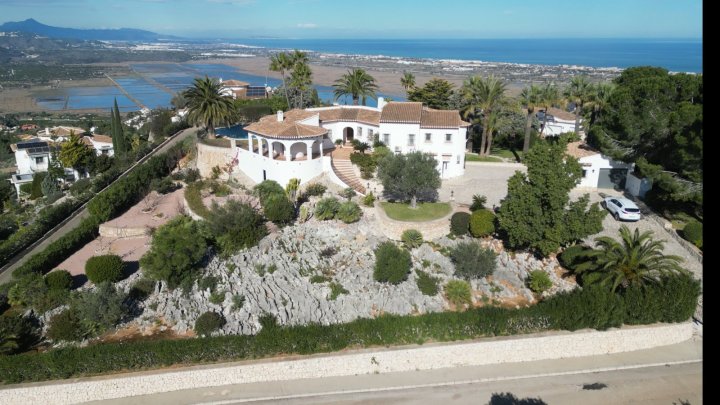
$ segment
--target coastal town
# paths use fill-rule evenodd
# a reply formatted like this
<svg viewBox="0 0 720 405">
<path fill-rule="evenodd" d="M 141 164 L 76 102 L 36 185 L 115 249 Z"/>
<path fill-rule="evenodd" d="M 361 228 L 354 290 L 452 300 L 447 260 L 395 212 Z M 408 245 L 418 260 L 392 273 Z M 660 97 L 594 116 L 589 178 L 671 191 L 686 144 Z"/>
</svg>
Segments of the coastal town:
<svg viewBox="0 0 720 405">
<path fill-rule="evenodd" d="M 403 400 L 427 403 L 448 388 L 462 404 L 478 395 L 490 404 L 576 402 L 602 403 L 604 392 L 619 403 L 634 402 L 629 387 L 655 387 L 642 400 L 652 402 L 683 395 L 681 403 L 702 403 L 703 251 L 703 75 L 652 66 L 617 67 L 496 62 L 466 59 L 356 54 L 173 39 L 76 42 L 121 59 L 136 53 L 188 55 L 192 61 L 126 60 L 120 63 L 50 73 L 24 61 L 31 54 L 49 58 L 57 44 L 45 26 L 34 34 L 21 31 L 21 23 L 0 37 L 40 41 L 45 48 L 9 48 L 0 79 L 0 196 L 0 403 L 77 403 L 101 400 L 186 403 L 328 399 L 330 404 L 349 398 L 385 403 L 398 394 Z M 556 376 L 582 381 L 562 400 L 560 381 L 544 382 L 535 390 L 509 382 Z M 647 379 L 624 375 L 630 369 L 642 369 Z M 36 81 L 26 74 L 34 69 L 48 76 Z M 337 387 L 312 388 L 336 378 Z"/>
</svg>

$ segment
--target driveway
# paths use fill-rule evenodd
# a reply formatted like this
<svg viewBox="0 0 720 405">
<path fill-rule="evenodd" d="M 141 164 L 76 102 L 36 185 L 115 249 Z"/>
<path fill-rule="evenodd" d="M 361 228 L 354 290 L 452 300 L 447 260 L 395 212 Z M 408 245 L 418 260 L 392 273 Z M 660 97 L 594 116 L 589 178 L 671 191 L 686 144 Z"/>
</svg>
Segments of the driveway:
<svg viewBox="0 0 720 405">
<path fill-rule="evenodd" d="M 452 193 L 456 202 L 462 204 L 471 204 L 473 195 L 478 194 L 486 196 L 487 200 L 486 206 L 490 208 L 494 205 L 500 205 L 500 200 L 506 196 L 507 192 L 507 181 L 518 170 L 526 172 L 527 168 L 523 164 L 513 163 L 466 162 L 465 175 L 447 180 L 443 180 L 439 193 L 439 201 L 449 201 Z"/>
</svg>

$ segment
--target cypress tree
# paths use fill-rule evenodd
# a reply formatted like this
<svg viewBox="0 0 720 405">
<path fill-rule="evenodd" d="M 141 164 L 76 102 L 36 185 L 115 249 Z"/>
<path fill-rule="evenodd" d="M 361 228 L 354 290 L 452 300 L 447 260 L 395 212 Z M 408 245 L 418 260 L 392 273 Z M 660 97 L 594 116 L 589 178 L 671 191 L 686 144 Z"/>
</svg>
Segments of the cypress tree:
<svg viewBox="0 0 720 405">
<path fill-rule="evenodd" d="M 117 155 L 123 155 L 128 151 L 128 146 L 122 130 L 122 123 L 116 98 L 114 102 L 114 107 L 111 113 L 111 135 L 113 143 L 114 153 Z"/>
</svg>

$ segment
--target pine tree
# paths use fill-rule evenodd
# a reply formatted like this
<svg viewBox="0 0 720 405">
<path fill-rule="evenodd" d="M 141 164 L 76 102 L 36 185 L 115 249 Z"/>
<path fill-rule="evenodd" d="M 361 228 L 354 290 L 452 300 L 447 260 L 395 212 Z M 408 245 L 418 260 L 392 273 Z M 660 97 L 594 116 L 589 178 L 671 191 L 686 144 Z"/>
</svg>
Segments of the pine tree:
<svg viewBox="0 0 720 405">
<path fill-rule="evenodd" d="M 116 98 L 114 102 L 114 107 L 111 113 L 111 137 L 112 137 L 114 153 L 117 155 L 124 155 L 128 150 L 128 145 L 123 132 L 121 119 L 117 102 Z"/>
</svg>

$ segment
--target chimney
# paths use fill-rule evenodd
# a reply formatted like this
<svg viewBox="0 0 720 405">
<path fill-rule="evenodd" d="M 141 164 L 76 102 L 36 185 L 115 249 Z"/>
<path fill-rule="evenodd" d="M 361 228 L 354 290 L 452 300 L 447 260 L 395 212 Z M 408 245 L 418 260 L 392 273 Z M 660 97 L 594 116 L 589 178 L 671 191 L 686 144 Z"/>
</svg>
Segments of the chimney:
<svg viewBox="0 0 720 405">
<path fill-rule="evenodd" d="M 50 129 L 47 127 L 46 126 L 45 131 L 46 136 L 50 136 Z"/>
<path fill-rule="evenodd" d="M 282 110 L 278 110 L 277 113 L 277 121 L 279 122 L 283 122 L 284 118 L 284 115 Z"/>
<path fill-rule="evenodd" d="M 381 111 L 386 104 L 384 97 L 378 97 L 378 102 L 377 102 L 379 111 L 380 109 Z"/>
</svg>

